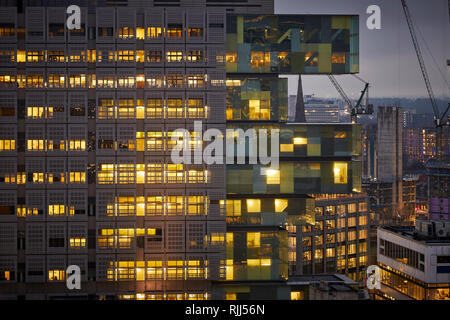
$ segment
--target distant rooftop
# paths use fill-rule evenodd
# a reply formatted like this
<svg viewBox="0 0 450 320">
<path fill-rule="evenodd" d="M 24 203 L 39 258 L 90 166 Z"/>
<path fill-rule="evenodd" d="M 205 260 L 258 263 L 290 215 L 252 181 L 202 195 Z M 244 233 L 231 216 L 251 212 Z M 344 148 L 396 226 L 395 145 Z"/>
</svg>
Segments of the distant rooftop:
<svg viewBox="0 0 450 320">
<path fill-rule="evenodd" d="M 397 234 L 403 237 L 419 242 L 424 242 L 427 244 L 442 244 L 449 245 L 450 243 L 450 238 L 439 239 L 434 237 L 433 238 L 429 237 L 427 237 L 416 234 L 414 226 L 383 226 L 379 228 L 381 228 L 386 230 Z"/>
</svg>

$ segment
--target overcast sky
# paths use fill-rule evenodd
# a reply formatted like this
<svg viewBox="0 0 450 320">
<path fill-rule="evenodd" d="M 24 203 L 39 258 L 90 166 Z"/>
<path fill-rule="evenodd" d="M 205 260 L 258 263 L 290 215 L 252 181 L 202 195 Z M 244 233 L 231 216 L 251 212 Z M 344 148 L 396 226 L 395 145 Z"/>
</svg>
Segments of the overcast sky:
<svg viewBox="0 0 450 320">
<path fill-rule="evenodd" d="M 400 0 L 275 0 L 275 14 L 358 14 L 360 18 L 360 76 L 371 84 L 370 91 L 370 97 L 405 97 L 428 96 L 420 71 L 410 35 L 403 12 Z M 450 68 L 446 66 L 446 60 L 450 58 L 450 30 L 448 0 L 406 0 L 414 20 L 419 27 L 435 59 L 446 78 L 450 83 Z M 323 97 L 334 97 L 338 95 L 326 76 L 303 76 L 304 94 L 313 94 Z M 439 97 L 450 97 L 449 91 L 436 66 L 418 34 L 419 41 L 435 95 Z M 349 75 L 336 77 L 350 98 L 357 98 L 363 87 L 362 83 Z M 366 26 L 366 21 L 369 16 L 366 12 L 368 5 L 378 5 L 381 9 L 381 30 L 369 30 Z M 289 83 L 289 94 L 295 94 L 297 89 L 296 80 L 292 77 Z"/>
</svg>

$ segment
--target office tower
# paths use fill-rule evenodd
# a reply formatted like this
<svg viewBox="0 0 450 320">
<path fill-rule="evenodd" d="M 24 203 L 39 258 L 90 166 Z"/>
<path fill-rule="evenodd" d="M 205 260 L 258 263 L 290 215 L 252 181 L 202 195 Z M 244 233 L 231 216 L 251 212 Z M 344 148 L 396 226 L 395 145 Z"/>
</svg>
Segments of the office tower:
<svg viewBox="0 0 450 320">
<path fill-rule="evenodd" d="M 336 123 L 340 122 L 339 119 L 339 109 L 337 105 L 332 101 L 326 101 L 318 99 L 310 99 L 305 101 L 305 112 L 306 122 L 311 123 Z"/>
<path fill-rule="evenodd" d="M 399 107 L 378 107 L 377 135 L 376 154 L 377 158 L 376 167 L 376 177 L 377 183 L 385 183 L 392 184 L 392 215 L 402 214 L 402 183 L 403 171 L 402 167 L 403 163 L 402 134 L 402 109 Z"/>
<path fill-rule="evenodd" d="M 290 244 L 299 243 L 289 247 L 291 254 L 298 257 L 290 265 L 290 273 L 295 274 L 304 274 L 339 273 L 348 275 L 351 279 L 362 282 L 365 278 L 365 269 L 368 264 L 369 248 L 369 216 L 367 198 L 366 193 L 357 193 L 355 194 L 330 194 L 314 195 L 315 203 L 315 224 L 299 226 L 289 233 Z"/>
<path fill-rule="evenodd" d="M 170 152 L 178 143 L 171 138 L 175 129 L 184 128 L 193 133 L 195 121 L 203 121 L 203 128 L 225 126 L 225 10 L 99 7 L 92 13 L 81 9 L 81 29 L 71 31 L 65 28 L 66 8 L 26 7 L 24 14 L 17 14 L 15 8 L 1 8 L 1 21 L 11 26 L 2 35 L 2 122 L 1 126 L 2 152 L 2 206 L 8 208 L 2 216 L 2 270 L 8 270 L 12 288 L 1 293 L 11 292 L 28 299 L 54 298 L 74 294 L 99 298 L 180 299 L 209 299 L 211 280 L 222 278 L 224 246 L 225 218 L 220 212 L 219 201 L 225 198 L 224 165 L 174 164 Z M 82 291 L 76 293 L 66 290 L 65 271 L 68 265 L 80 265 L 82 277 Z M 193 140 L 192 149 L 201 148 L 202 144 Z"/>
<path fill-rule="evenodd" d="M 299 265 L 303 258 L 301 251 L 302 243 L 291 236 L 304 226 L 315 226 L 315 194 L 345 194 L 361 192 L 361 163 L 353 159 L 360 155 L 360 126 L 348 124 L 327 124 L 287 123 L 287 79 L 277 76 L 282 73 L 296 73 L 349 72 L 353 70 L 351 54 L 346 53 L 334 60 L 338 65 L 330 64 L 328 59 L 316 59 L 321 56 L 339 56 L 323 44 L 309 44 L 307 50 L 313 51 L 304 53 L 299 45 L 297 34 L 317 34 L 318 28 L 325 33 L 340 33 L 343 27 L 349 36 L 357 31 L 357 19 L 350 17 L 286 15 L 268 16 L 227 16 L 227 129 L 257 129 L 278 130 L 280 135 L 279 156 L 280 163 L 278 169 L 267 168 L 264 175 L 260 170 L 268 166 L 248 162 L 250 145 L 245 143 L 247 163 L 243 164 L 227 164 L 227 199 L 225 204 L 227 218 L 226 281 L 217 282 L 215 295 L 228 299 L 286 298 L 296 290 L 290 280 L 295 274 L 289 272 L 289 265 Z M 323 261 L 337 261 L 330 253 Z M 358 39 L 351 37 L 343 42 L 350 44 Z M 265 31 L 274 25 L 280 26 L 269 33 Z M 341 45 L 351 52 L 354 46 Z"/>
<path fill-rule="evenodd" d="M 227 14 L 232 6 L 247 13 L 245 6 L 225 5 L 212 1 L 193 8 L 198 2 L 154 1 L 99 1 L 96 8 L 91 2 L 78 2 L 81 6 L 81 29 L 66 29 L 65 2 L 43 1 L 43 6 L 1 7 L 0 12 L 0 61 L 3 72 L 0 76 L 1 118 L 0 275 L 3 298 L 46 299 L 176 299 L 255 298 L 251 284 L 273 279 L 282 289 L 261 291 L 265 298 L 291 298 L 288 277 L 288 226 L 314 223 L 314 198 L 308 194 L 347 194 L 361 192 L 361 164 L 353 159 L 360 155 L 359 126 L 347 124 L 287 124 L 287 80 L 278 77 L 278 73 L 352 73 L 358 71 L 358 16 L 270 15 L 270 1 L 252 1 L 248 12 L 261 9 L 265 15 Z M 203 121 L 202 129 L 249 128 L 273 129 L 280 133 L 281 166 L 261 174 L 262 164 L 181 164 L 172 162 L 171 151 L 179 145 L 177 129 L 184 129 L 191 134 L 189 149 L 194 152 L 205 148 L 193 121 Z M 70 264 L 81 267 L 81 291 L 66 289 L 66 269 Z M 223 290 L 228 284 L 235 287 L 235 281 L 244 281 L 239 290 Z M 281 26 L 269 36 L 265 30 L 274 25 Z M 320 30 L 331 37 L 318 37 Z M 310 39 L 305 44 L 302 34 Z M 267 50 L 259 50 L 262 42 Z"/>
</svg>

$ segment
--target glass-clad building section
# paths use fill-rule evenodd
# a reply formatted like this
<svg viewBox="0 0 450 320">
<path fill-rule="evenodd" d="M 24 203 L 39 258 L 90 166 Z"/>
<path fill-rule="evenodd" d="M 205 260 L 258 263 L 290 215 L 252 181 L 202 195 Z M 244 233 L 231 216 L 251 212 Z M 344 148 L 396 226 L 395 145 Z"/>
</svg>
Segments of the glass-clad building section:
<svg viewBox="0 0 450 320">
<path fill-rule="evenodd" d="M 288 79 L 272 75 L 258 75 L 258 77 L 250 77 L 235 75 L 228 75 L 226 83 L 227 88 L 226 95 L 227 102 L 226 117 L 229 121 L 235 120 L 236 121 L 248 120 L 257 121 L 286 121 L 288 112 L 288 100 L 287 91 Z"/>
<path fill-rule="evenodd" d="M 359 72 L 359 20 L 358 16 L 333 15 L 227 15 L 226 68 L 227 72 L 234 73 L 286 73 L 319 74 L 333 73 L 338 74 Z"/>
</svg>

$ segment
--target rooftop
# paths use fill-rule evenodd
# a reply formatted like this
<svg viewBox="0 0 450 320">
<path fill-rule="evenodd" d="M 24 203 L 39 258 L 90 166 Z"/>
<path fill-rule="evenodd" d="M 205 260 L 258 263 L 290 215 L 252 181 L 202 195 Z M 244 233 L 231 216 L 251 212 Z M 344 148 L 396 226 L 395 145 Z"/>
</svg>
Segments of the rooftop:
<svg viewBox="0 0 450 320">
<path fill-rule="evenodd" d="M 429 237 L 417 234 L 414 226 L 382 226 L 378 228 L 380 228 L 391 232 L 401 236 L 408 239 L 427 244 L 437 244 L 450 245 L 450 238 L 445 238 Z"/>
</svg>

